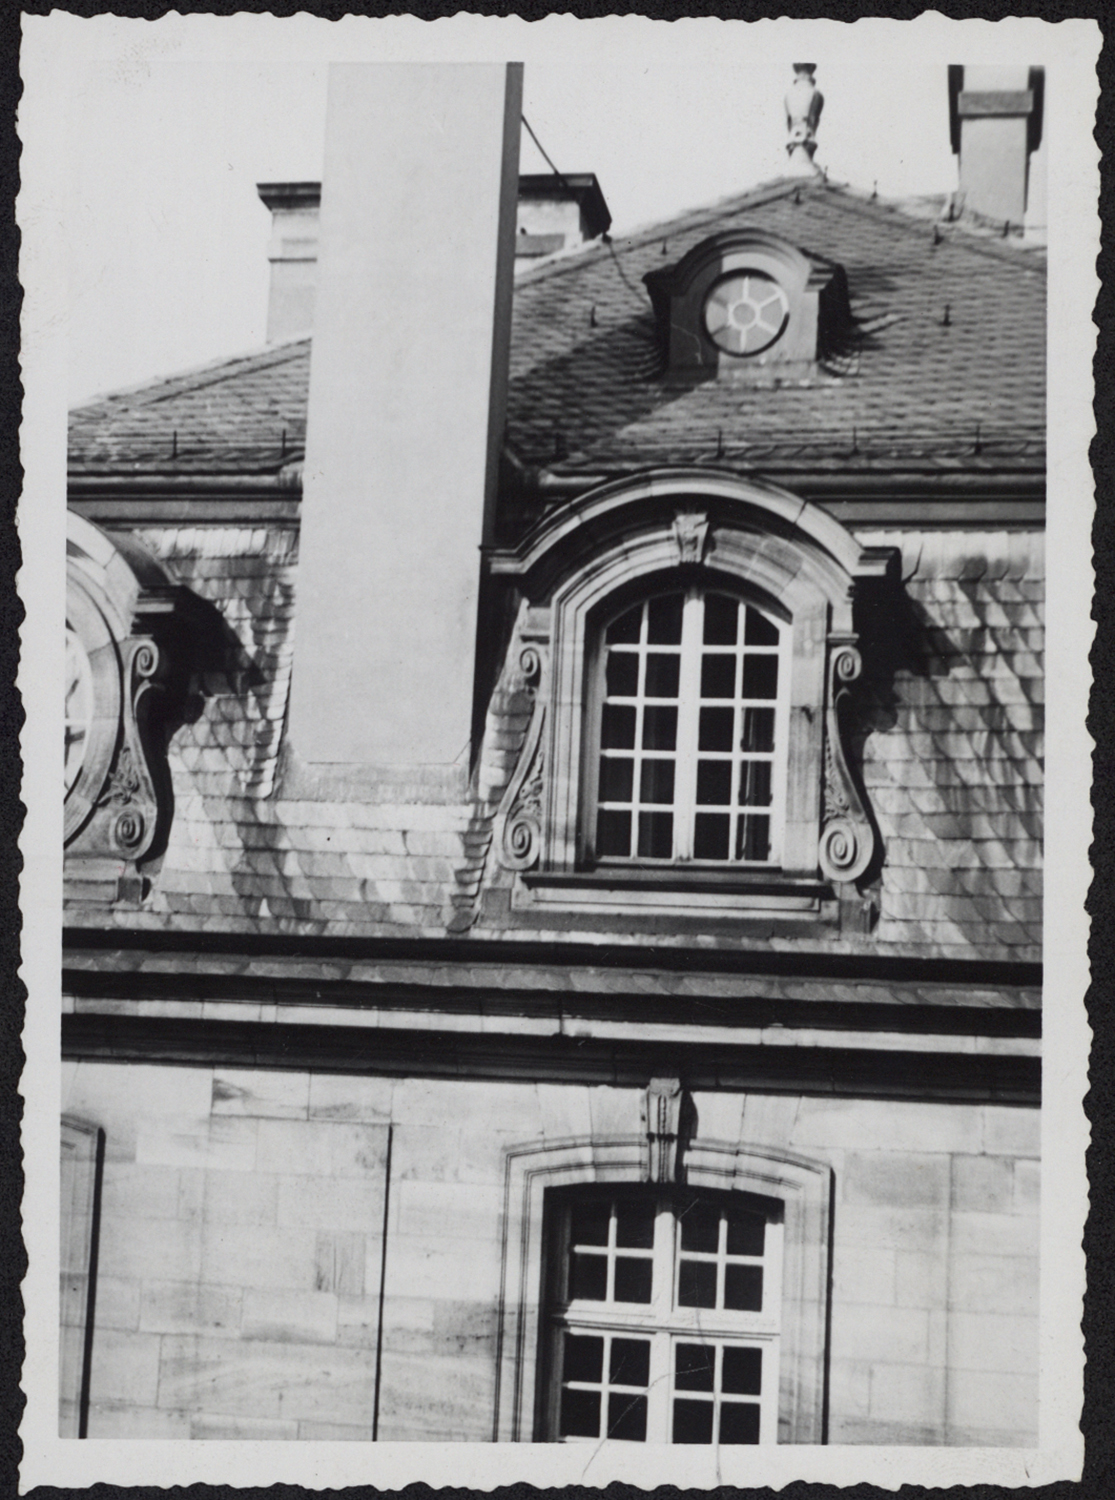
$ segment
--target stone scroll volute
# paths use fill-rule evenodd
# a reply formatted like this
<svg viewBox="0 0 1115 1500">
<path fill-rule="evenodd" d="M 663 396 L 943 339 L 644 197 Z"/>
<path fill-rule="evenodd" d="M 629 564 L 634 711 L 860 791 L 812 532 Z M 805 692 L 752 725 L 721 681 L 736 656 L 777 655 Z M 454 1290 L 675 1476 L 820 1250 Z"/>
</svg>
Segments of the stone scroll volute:
<svg viewBox="0 0 1115 1500">
<path fill-rule="evenodd" d="M 853 635 L 830 635 L 826 690 L 823 814 L 819 845 L 819 862 L 824 878 L 838 884 L 848 884 L 860 878 L 870 865 L 876 850 L 875 829 L 851 772 L 847 740 L 847 725 L 852 686 L 862 673 L 862 658 Z"/>
</svg>

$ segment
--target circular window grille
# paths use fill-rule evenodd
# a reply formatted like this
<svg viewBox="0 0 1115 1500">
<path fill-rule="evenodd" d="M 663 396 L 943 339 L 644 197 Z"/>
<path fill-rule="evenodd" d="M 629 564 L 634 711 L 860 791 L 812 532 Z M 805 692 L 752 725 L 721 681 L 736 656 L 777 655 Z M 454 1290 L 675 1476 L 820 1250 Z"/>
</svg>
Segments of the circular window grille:
<svg viewBox="0 0 1115 1500">
<path fill-rule="evenodd" d="M 64 766 L 65 787 L 67 794 L 76 782 L 85 757 L 94 704 L 93 677 L 89 658 L 76 633 L 68 628 L 66 632 L 65 737 Z"/>
<path fill-rule="evenodd" d="M 704 319 L 706 330 L 717 347 L 734 356 L 753 356 L 766 350 L 782 336 L 789 320 L 789 300 L 783 288 L 770 276 L 758 271 L 744 271 L 728 275 L 714 287 L 705 302 Z"/>
</svg>

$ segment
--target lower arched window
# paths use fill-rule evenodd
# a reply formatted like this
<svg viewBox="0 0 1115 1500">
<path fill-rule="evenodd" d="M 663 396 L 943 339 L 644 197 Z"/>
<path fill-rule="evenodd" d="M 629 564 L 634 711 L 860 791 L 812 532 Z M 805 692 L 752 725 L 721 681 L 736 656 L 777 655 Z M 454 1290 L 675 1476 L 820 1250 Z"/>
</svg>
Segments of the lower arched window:
<svg viewBox="0 0 1115 1500">
<path fill-rule="evenodd" d="M 737 1445 L 777 1441 L 783 1210 L 779 1200 L 744 1193 L 617 1187 L 551 1191 L 547 1205 L 549 1242 L 543 1435 L 549 1441 L 612 1441 Z"/>
<path fill-rule="evenodd" d="M 783 657 L 788 628 L 751 601 L 718 587 L 693 586 L 654 594 L 611 611 L 602 622 L 590 664 L 588 735 L 590 748 L 589 817 L 590 858 L 602 862 L 765 866 L 780 862 L 785 793 L 786 725 L 789 671 Z"/>
</svg>

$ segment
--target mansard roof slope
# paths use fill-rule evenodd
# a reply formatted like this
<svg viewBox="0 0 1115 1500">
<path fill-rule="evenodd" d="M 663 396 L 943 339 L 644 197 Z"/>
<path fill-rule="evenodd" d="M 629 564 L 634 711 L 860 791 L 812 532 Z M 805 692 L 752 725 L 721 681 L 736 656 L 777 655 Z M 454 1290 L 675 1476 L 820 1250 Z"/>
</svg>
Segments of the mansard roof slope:
<svg viewBox="0 0 1115 1500">
<path fill-rule="evenodd" d="M 773 476 L 792 491 L 799 476 L 833 471 L 1041 477 L 1044 451 L 1044 260 L 1039 251 L 938 221 L 940 204 L 888 206 L 838 187 L 785 181 L 530 271 L 516 282 L 507 446 L 520 464 L 595 480 L 623 470 L 685 464 Z M 298 494 L 311 344 L 303 339 L 105 397 L 72 413 L 70 468 L 74 485 L 199 486 L 220 497 L 222 486 L 279 485 L 292 499 L 287 522 L 191 525 L 186 515 L 149 516 L 137 535 L 175 578 L 218 611 L 231 634 L 227 661 L 206 668 L 168 750 L 176 809 L 151 899 L 138 908 L 72 899 L 66 919 L 75 927 L 393 939 L 445 937 L 471 915 L 476 938 L 513 938 L 503 918 L 509 883 L 488 853 L 493 829 L 478 794 L 433 796 L 429 787 L 382 783 L 323 792 L 302 769 L 282 732 L 293 660 Z M 934 958 L 1041 960 L 1041 537 L 1031 532 L 968 529 L 954 532 L 856 532 L 859 543 L 900 547 L 907 597 L 923 631 L 917 659 L 897 664 L 891 684 L 868 690 L 859 708 L 863 779 L 886 844 L 873 931 L 788 937 L 776 924 L 748 923 L 746 932 L 660 931 L 656 943 Z M 809 382 L 758 387 L 731 381 L 673 384 L 662 373 L 650 304 L 639 279 L 719 231 L 752 222 L 846 268 L 859 339 Z M 495 692 L 489 710 L 484 756 L 504 767 L 525 729 L 524 706 Z M 572 923 L 530 933 L 533 939 L 630 941 Z"/>
<path fill-rule="evenodd" d="M 516 281 L 507 434 L 508 451 L 526 467 L 607 475 L 653 465 L 715 462 L 721 467 L 792 475 L 836 469 L 1040 474 L 1044 452 L 1044 256 L 1038 249 L 940 220 L 940 206 L 927 199 L 891 205 L 824 182 L 786 179 L 529 271 Z M 650 301 L 641 280 L 712 234 L 756 224 L 810 253 L 845 266 L 856 329 L 846 348 L 823 363 L 811 378 L 757 385 L 727 380 L 680 384 L 665 377 Z M 296 487 L 305 434 L 310 342 L 305 338 L 102 398 L 75 409 L 71 419 L 70 474 L 76 480 L 203 476 L 288 478 Z"/>
</svg>

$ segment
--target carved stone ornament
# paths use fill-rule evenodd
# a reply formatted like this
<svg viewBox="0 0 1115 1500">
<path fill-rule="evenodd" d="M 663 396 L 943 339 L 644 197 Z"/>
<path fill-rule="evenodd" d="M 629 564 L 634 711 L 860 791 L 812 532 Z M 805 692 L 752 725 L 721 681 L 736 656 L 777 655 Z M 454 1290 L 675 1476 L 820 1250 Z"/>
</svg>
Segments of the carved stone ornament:
<svg viewBox="0 0 1115 1500">
<path fill-rule="evenodd" d="M 785 97 L 785 104 L 788 135 L 786 146 L 792 167 L 804 173 L 815 172 L 812 162 L 817 148 L 815 136 L 824 104 L 824 97 L 817 88 L 814 79 L 816 65 L 811 63 L 795 63 L 794 78 Z"/>
<path fill-rule="evenodd" d="M 123 888 L 137 889 L 137 866 L 161 848 L 170 814 L 169 777 L 152 729 L 152 707 L 163 691 L 167 665 L 165 652 L 148 630 L 166 633 L 171 627 L 181 591 L 135 541 L 113 539 L 80 518 L 70 517 L 67 599 L 64 842 L 67 880 L 74 879 L 85 893 L 98 889 L 105 900 L 115 900 Z"/>
<path fill-rule="evenodd" d="M 852 637 L 830 637 L 825 735 L 823 817 L 819 848 L 820 867 L 825 878 L 836 883 L 848 883 L 858 879 L 868 867 L 875 851 L 875 831 L 851 773 L 844 739 L 846 711 L 850 700 L 850 686 L 862 673 L 862 659 Z"/>
<path fill-rule="evenodd" d="M 671 1183 L 680 1180 L 681 1162 L 680 1144 L 683 1097 L 680 1081 L 675 1078 L 652 1078 L 645 1091 L 642 1103 L 643 1122 L 647 1145 L 645 1164 L 645 1180 L 652 1183 Z"/>
<path fill-rule="evenodd" d="M 509 870 L 524 871 L 536 864 L 541 854 L 543 805 L 545 785 L 545 753 L 543 740 L 546 712 L 544 688 L 547 664 L 545 644 L 527 640 L 521 646 L 518 659 L 521 687 L 533 700 L 530 722 L 516 769 L 500 803 L 494 826 L 494 846 L 499 864 Z"/>
<path fill-rule="evenodd" d="M 677 547 L 679 564 L 700 564 L 704 559 L 708 539 L 709 525 L 707 513 L 695 511 L 680 511 L 676 513 L 673 525 L 673 535 Z"/>
</svg>

